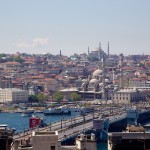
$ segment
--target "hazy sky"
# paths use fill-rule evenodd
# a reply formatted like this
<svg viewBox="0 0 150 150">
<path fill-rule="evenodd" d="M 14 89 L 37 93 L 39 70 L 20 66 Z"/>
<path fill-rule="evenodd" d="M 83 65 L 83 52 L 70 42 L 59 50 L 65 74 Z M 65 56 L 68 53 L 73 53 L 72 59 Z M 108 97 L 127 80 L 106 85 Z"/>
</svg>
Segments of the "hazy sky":
<svg viewBox="0 0 150 150">
<path fill-rule="evenodd" d="M 22 52 L 31 53 L 47 53 L 58 54 L 60 49 L 62 50 L 62 54 L 66 55 L 70 55 L 76 53 L 80 53 L 87 52 L 88 46 L 90 47 L 90 51 L 98 47 L 99 41 L 101 41 L 102 48 L 105 52 L 107 49 L 107 44 L 109 40 L 110 46 L 110 53 L 117 54 L 124 53 L 125 55 L 132 54 L 150 54 L 150 0 L 0 0 L 0 53 L 14 53 L 18 51 L 22 53 Z"/>
</svg>

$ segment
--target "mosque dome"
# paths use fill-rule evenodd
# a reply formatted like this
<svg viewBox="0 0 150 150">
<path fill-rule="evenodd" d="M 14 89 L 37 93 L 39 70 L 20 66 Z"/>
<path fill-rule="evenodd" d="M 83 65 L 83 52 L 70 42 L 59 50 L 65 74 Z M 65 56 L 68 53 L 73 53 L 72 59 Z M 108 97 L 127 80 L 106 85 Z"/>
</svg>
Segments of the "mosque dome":
<svg viewBox="0 0 150 150">
<path fill-rule="evenodd" d="M 95 76 L 99 76 L 104 72 L 102 70 L 98 69 L 94 71 L 93 74 L 94 78 Z"/>
<path fill-rule="evenodd" d="M 100 50 L 99 46 L 97 49 L 96 47 L 93 51 L 92 49 L 93 52 L 100 51 Z"/>
<path fill-rule="evenodd" d="M 110 82 L 109 79 L 105 79 L 106 84 L 107 83 Z"/>
<path fill-rule="evenodd" d="M 91 79 L 89 83 L 93 83 L 93 84 L 97 83 L 97 79 Z"/>
<path fill-rule="evenodd" d="M 86 82 L 88 80 L 86 79 L 82 79 L 82 82 Z"/>
<path fill-rule="evenodd" d="M 100 83 L 99 86 L 103 86 L 103 83 Z"/>
</svg>

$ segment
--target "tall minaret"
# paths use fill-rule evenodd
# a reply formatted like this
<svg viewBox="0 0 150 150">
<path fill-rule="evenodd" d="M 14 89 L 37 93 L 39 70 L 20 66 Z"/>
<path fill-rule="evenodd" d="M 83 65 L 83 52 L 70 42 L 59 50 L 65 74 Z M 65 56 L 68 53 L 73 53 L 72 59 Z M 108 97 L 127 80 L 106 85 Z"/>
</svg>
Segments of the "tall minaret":
<svg viewBox="0 0 150 150">
<path fill-rule="evenodd" d="M 99 42 L 99 50 L 101 50 L 101 42 Z"/>
<path fill-rule="evenodd" d="M 120 84 L 119 86 L 122 90 L 123 86 L 123 54 L 120 54 L 120 65 L 119 63 L 120 67 Z"/>
<path fill-rule="evenodd" d="M 88 45 L 88 57 L 90 53 L 89 47 Z"/>
<path fill-rule="evenodd" d="M 61 49 L 60 51 L 60 58 L 61 56 Z"/>
<path fill-rule="evenodd" d="M 102 100 L 106 100 L 106 96 L 105 85 L 105 70 L 106 72 L 105 67 L 105 55 L 103 55 L 102 60 L 102 70 L 103 68 L 102 81 L 103 84 L 102 89 Z"/>
<path fill-rule="evenodd" d="M 108 54 L 108 58 L 109 56 L 109 41 L 108 44 L 108 50 L 107 48 Z"/>
</svg>

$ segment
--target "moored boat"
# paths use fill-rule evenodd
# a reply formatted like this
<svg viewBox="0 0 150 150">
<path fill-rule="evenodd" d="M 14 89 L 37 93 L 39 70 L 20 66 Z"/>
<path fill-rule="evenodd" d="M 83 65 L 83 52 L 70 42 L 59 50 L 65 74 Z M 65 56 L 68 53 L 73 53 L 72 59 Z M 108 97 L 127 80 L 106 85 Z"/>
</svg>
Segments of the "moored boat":
<svg viewBox="0 0 150 150">
<path fill-rule="evenodd" d="M 45 109 L 44 112 L 45 115 L 71 115 L 71 112 L 69 108 L 61 107 L 63 108 L 53 108 Z"/>
<path fill-rule="evenodd" d="M 34 109 L 27 109 L 22 111 L 22 116 L 32 116 L 30 115 L 34 114 Z"/>
</svg>

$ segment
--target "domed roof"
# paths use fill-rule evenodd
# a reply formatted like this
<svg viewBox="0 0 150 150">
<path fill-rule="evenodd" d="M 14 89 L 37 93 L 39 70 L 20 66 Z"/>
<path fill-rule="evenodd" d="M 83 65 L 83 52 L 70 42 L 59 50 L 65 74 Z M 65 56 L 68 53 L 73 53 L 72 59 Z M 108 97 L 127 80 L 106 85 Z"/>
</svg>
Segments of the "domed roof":
<svg viewBox="0 0 150 150">
<path fill-rule="evenodd" d="M 106 84 L 107 83 L 110 82 L 109 79 L 105 79 Z"/>
<path fill-rule="evenodd" d="M 103 83 L 100 83 L 99 86 L 103 86 Z"/>
<path fill-rule="evenodd" d="M 97 79 L 91 79 L 89 83 L 93 83 L 93 84 L 97 83 Z"/>
<path fill-rule="evenodd" d="M 82 79 L 82 82 L 86 82 L 88 80 L 86 79 Z"/>
<path fill-rule="evenodd" d="M 93 52 L 97 52 L 101 51 L 101 48 L 99 47 L 96 48 L 91 51 Z"/>
<path fill-rule="evenodd" d="M 94 71 L 93 74 L 94 78 L 95 76 L 99 76 L 104 72 L 102 70 L 98 69 Z"/>
</svg>

